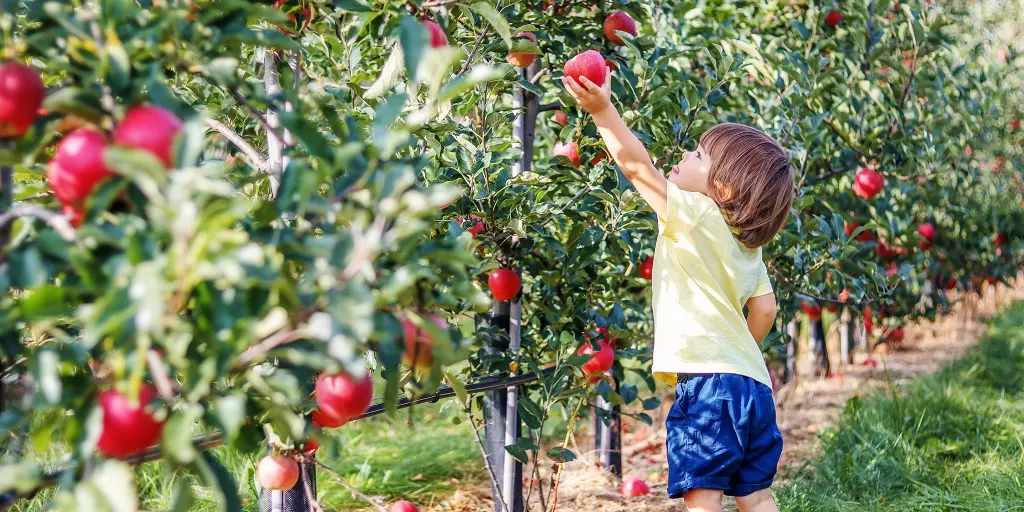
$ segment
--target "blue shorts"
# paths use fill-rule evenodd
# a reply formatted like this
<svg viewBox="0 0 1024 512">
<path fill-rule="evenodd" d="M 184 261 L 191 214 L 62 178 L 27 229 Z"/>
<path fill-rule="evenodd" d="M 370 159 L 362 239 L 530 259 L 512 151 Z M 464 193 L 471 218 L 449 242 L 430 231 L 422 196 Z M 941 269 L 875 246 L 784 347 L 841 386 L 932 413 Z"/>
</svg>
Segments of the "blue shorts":
<svg viewBox="0 0 1024 512">
<path fill-rule="evenodd" d="M 772 486 L 784 443 L 776 422 L 776 413 L 771 388 L 749 377 L 733 374 L 680 374 L 676 388 L 677 397 L 666 419 L 667 433 L 666 446 L 669 470 L 668 493 L 670 498 L 680 498 L 691 489 L 718 489 L 730 496 L 744 496 Z"/>
</svg>

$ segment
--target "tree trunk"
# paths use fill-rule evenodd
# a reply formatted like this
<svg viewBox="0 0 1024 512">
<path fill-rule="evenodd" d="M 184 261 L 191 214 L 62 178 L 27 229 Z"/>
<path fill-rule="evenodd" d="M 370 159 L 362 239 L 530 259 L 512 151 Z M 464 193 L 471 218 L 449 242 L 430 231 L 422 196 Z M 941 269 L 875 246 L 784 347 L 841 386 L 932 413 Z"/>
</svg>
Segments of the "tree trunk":
<svg viewBox="0 0 1024 512">
<path fill-rule="evenodd" d="M 830 363 L 823 323 L 820 319 L 811 323 L 811 331 L 810 342 L 815 359 L 815 373 L 820 377 L 826 377 L 831 374 Z"/>
<path fill-rule="evenodd" d="M 788 339 L 786 346 L 786 364 L 783 379 L 787 383 L 795 380 L 797 375 L 798 342 L 800 331 L 800 324 L 795 318 L 787 324 L 786 332 Z"/>
</svg>

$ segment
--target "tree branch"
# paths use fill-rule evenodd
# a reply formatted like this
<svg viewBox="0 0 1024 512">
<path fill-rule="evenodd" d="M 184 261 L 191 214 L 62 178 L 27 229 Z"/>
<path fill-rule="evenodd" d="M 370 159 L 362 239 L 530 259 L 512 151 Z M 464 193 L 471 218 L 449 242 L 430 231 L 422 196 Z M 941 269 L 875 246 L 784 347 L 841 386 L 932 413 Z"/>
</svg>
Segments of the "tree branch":
<svg viewBox="0 0 1024 512">
<path fill-rule="evenodd" d="M 498 481 L 489 461 L 487 452 L 483 445 L 480 435 L 476 420 L 472 411 L 472 403 L 466 410 L 471 426 L 474 431 L 474 438 L 480 450 L 496 493 L 502 508 L 501 509 L 507 512 L 510 512 L 510 508 L 507 505 L 502 492 L 502 488 Z M 505 452 L 504 456 L 509 457 L 512 455 Z"/>
<path fill-rule="evenodd" d="M 460 76 L 466 72 L 470 65 L 482 42 L 488 33 L 491 26 L 486 26 L 477 39 L 471 51 L 460 70 L 456 75 L 456 79 L 459 75 Z"/>
<path fill-rule="evenodd" d="M 278 61 L 276 54 L 269 48 L 265 48 L 264 53 L 264 85 L 268 100 L 266 116 L 268 139 L 268 170 L 271 180 L 272 195 L 276 196 L 280 183 L 283 166 L 283 150 L 285 143 L 284 138 L 277 135 L 280 124 L 279 117 L 270 103 L 270 98 L 281 92 L 280 77 L 277 67 Z"/>
<path fill-rule="evenodd" d="M 236 368 L 243 368 L 264 355 L 268 352 L 280 346 L 296 341 L 305 337 L 306 333 L 301 330 L 283 330 L 275 333 L 256 344 L 251 346 L 244 352 L 240 355 L 238 360 L 235 365 Z"/>
<path fill-rule="evenodd" d="M 76 232 L 66 217 L 60 214 L 36 205 L 24 204 L 16 204 L 11 207 L 10 210 L 0 216 L 0 231 L 9 224 L 20 218 L 31 217 L 37 218 L 43 220 L 59 234 L 65 241 L 73 241 L 76 237 Z"/>
<path fill-rule="evenodd" d="M 214 119 L 207 118 L 206 123 L 209 127 L 219 133 L 233 144 L 249 159 L 254 167 L 263 172 L 267 172 L 267 164 L 266 157 L 256 149 L 243 138 L 226 125 Z"/>
<path fill-rule="evenodd" d="M 552 102 L 550 103 L 539 105 L 538 112 L 544 112 L 549 111 L 556 110 L 561 108 L 561 102 Z"/>
<path fill-rule="evenodd" d="M 315 458 L 310 458 L 309 461 L 312 462 L 329 474 L 344 487 L 354 496 L 365 501 L 380 512 L 387 512 L 386 509 L 358 490 L 351 485 L 337 473 Z"/>
</svg>

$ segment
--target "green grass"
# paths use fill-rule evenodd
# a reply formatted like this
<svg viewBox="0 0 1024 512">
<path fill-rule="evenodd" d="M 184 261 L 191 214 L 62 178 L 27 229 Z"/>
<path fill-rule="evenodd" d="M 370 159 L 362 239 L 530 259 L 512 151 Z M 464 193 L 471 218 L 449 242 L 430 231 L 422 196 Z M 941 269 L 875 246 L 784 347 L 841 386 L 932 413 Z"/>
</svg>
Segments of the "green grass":
<svg viewBox="0 0 1024 512">
<path fill-rule="evenodd" d="M 974 512 L 1024 510 L 1024 303 L 1018 303 L 994 321 L 984 339 L 962 360 L 942 372 L 897 389 L 877 393 L 866 399 L 853 398 L 847 405 L 835 429 L 823 433 L 823 456 L 796 473 L 795 479 L 775 493 L 781 511 L 970 511 Z"/>
</svg>

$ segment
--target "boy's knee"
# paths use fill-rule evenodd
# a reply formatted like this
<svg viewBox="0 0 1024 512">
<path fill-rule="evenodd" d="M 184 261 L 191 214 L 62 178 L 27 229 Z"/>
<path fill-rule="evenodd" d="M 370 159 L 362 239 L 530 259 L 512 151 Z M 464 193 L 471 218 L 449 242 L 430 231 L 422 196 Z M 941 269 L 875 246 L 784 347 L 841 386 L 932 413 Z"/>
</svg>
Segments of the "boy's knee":
<svg viewBox="0 0 1024 512">
<path fill-rule="evenodd" d="M 746 496 L 736 497 L 736 502 L 740 512 L 776 512 L 778 511 L 773 498 L 769 489 L 763 489 Z"/>
<path fill-rule="evenodd" d="M 705 489 L 694 489 L 683 494 L 684 503 L 690 512 L 722 512 L 722 505 L 723 491 L 719 490 Z"/>
</svg>

